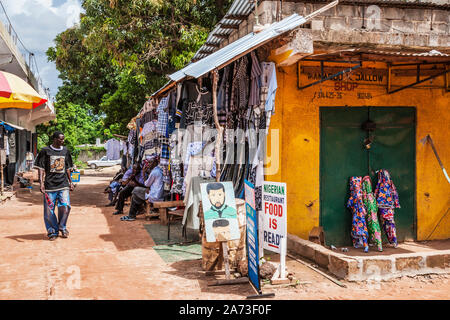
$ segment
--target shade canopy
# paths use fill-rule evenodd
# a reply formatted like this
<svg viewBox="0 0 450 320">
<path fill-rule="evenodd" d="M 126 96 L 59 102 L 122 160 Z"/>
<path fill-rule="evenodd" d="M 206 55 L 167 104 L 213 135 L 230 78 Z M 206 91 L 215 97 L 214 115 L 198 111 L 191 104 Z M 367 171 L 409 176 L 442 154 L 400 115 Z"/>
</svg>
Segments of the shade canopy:
<svg viewBox="0 0 450 320">
<path fill-rule="evenodd" d="M 47 102 L 47 100 L 40 96 L 38 92 L 34 89 L 26 82 L 17 76 L 8 72 L 0 71 L 0 108 L 10 108 L 33 109 Z"/>
</svg>

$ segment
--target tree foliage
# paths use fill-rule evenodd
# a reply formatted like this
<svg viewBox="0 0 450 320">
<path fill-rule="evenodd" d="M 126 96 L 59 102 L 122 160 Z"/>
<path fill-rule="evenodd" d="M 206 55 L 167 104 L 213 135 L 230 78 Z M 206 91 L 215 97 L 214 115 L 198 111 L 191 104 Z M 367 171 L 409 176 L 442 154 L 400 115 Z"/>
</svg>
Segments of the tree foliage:
<svg viewBox="0 0 450 320">
<path fill-rule="evenodd" d="M 55 62 L 63 83 L 56 96 L 57 116 L 57 127 L 64 127 L 67 141 L 72 143 L 70 136 L 74 135 L 73 143 L 82 143 L 86 137 L 84 133 L 68 131 L 86 129 L 83 124 L 77 124 L 85 119 L 90 122 L 86 134 L 100 134 L 104 138 L 110 133 L 127 134 L 126 124 L 140 109 L 148 96 L 167 82 L 165 75 L 173 72 L 185 66 L 205 40 L 209 32 L 222 16 L 232 1 L 228 0 L 85 0 L 81 2 L 84 10 L 79 24 L 57 35 L 54 46 L 47 50 L 48 59 Z M 84 115 L 88 118 L 74 118 L 77 123 L 68 125 L 74 112 Z M 100 123 L 103 127 L 103 132 L 99 128 Z M 85 113 L 79 109 L 86 109 Z"/>
</svg>

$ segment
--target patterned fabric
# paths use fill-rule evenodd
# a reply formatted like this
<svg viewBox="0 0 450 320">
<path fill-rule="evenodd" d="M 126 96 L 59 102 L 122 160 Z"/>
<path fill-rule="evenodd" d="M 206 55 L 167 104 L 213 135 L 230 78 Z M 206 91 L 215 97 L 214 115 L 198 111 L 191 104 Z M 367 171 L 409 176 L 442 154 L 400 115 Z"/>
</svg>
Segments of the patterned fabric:
<svg viewBox="0 0 450 320">
<path fill-rule="evenodd" d="M 256 106 L 260 104 L 260 86 L 261 88 L 260 78 L 262 71 L 260 64 L 256 55 L 254 51 L 252 51 L 251 54 L 252 63 L 251 72 L 251 83 L 250 87 L 249 106 Z"/>
<path fill-rule="evenodd" d="M 157 109 L 158 120 L 157 121 L 157 131 L 160 135 L 165 136 L 166 136 L 168 121 L 168 114 L 167 107 L 168 99 L 169 98 L 166 97 L 162 98 L 159 105 Z"/>
<path fill-rule="evenodd" d="M 175 193 L 182 194 L 183 192 L 183 181 L 184 181 L 182 173 L 182 165 L 180 160 L 172 159 L 171 160 L 171 166 L 170 164 L 173 182 L 171 189 L 171 193 Z"/>
<path fill-rule="evenodd" d="M 202 151 L 205 144 L 205 142 L 199 141 L 195 142 L 192 142 L 188 144 L 186 152 L 186 156 L 184 160 L 184 175 L 185 177 L 188 169 L 189 163 L 191 156 L 197 155 L 198 154 Z"/>
<path fill-rule="evenodd" d="M 162 158 L 160 160 L 159 167 L 161 168 L 163 175 L 164 186 L 164 190 L 169 191 L 170 191 L 171 183 L 170 173 L 169 168 L 169 160 L 167 157 L 166 159 Z"/>
<path fill-rule="evenodd" d="M 186 126 L 193 124 L 198 121 L 202 123 L 202 125 L 211 125 L 213 120 L 213 108 L 212 104 L 208 103 L 203 103 L 192 101 L 187 103 L 187 107 L 185 115 L 186 119 Z"/>
<path fill-rule="evenodd" d="M 363 247 L 365 252 L 368 252 L 368 240 L 369 236 L 365 219 L 366 213 L 362 197 L 362 189 L 361 182 L 362 178 L 354 176 L 350 178 L 350 196 L 347 203 L 347 206 L 351 211 L 353 215 L 351 235 L 354 247 L 359 248 Z"/>
<path fill-rule="evenodd" d="M 362 180 L 362 190 L 363 200 L 367 214 L 366 218 L 368 230 L 370 238 L 370 242 L 376 245 L 379 251 L 382 251 L 382 244 L 380 224 L 379 224 L 377 215 L 378 209 L 376 201 L 374 196 L 372 190 L 371 180 L 369 176 L 365 176 Z"/>
<path fill-rule="evenodd" d="M 218 112 L 223 112 L 225 115 L 226 113 L 229 101 L 229 77 L 230 69 L 227 65 L 224 69 L 220 85 L 219 86 L 217 96 L 217 108 Z"/>
<path fill-rule="evenodd" d="M 397 244 L 396 230 L 394 216 L 394 208 L 400 208 L 399 199 L 397 191 L 388 171 L 383 169 L 378 171 L 378 183 L 375 192 L 375 198 L 376 196 L 380 216 L 384 230 L 390 243 L 396 246 Z"/>
<path fill-rule="evenodd" d="M 161 153 L 160 158 L 163 159 L 169 159 L 170 157 L 169 145 L 167 144 L 161 144 Z"/>
<path fill-rule="evenodd" d="M 236 64 L 236 66 L 234 69 L 233 80 L 231 90 L 231 94 L 230 107 L 228 111 L 227 122 L 227 128 L 232 129 L 239 127 L 243 128 L 243 121 L 246 110 L 248 105 L 249 89 L 249 77 L 247 73 L 248 64 L 248 60 L 247 56 L 243 56 Z"/>
<path fill-rule="evenodd" d="M 375 195 L 377 202 L 379 208 L 400 208 L 399 200 L 397 191 L 388 171 L 383 169 L 378 171 L 378 182 L 377 186 L 375 190 Z"/>
<path fill-rule="evenodd" d="M 396 228 L 396 227 L 394 219 L 394 209 L 390 208 L 386 209 L 387 208 L 381 208 L 379 209 L 380 215 L 380 219 L 382 223 L 383 229 L 385 231 L 388 241 L 392 244 L 397 245 Z"/>
</svg>

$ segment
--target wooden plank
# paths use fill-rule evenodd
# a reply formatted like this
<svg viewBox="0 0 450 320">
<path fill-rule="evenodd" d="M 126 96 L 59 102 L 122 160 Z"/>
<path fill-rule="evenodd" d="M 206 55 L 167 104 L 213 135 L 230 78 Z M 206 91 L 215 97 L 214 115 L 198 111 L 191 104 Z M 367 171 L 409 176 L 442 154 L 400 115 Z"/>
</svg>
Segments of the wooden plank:
<svg viewBox="0 0 450 320">
<path fill-rule="evenodd" d="M 225 271 L 226 279 L 230 279 L 230 271 L 228 255 L 228 246 L 226 241 L 223 241 L 222 244 L 223 254 L 225 267 Z"/>
<path fill-rule="evenodd" d="M 184 202 L 181 200 L 177 200 L 173 201 L 167 201 L 153 202 L 153 207 L 156 208 L 165 208 L 172 207 L 185 206 Z"/>
<path fill-rule="evenodd" d="M 242 277 L 240 278 L 233 279 L 219 280 L 213 281 L 209 283 L 208 282 L 208 286 L 215 286 L 226 285 L 245 284 L 249 284 L 249 280 L 248 277 Z"/>
<path fill-rule="evenodd" d="M 168 215 L 170 215 L 182 217 L 184 216 L 184 209 L 179 209 L 177 210 L 173 210 L 175 211 L 168 210 Z"/>
</svg>

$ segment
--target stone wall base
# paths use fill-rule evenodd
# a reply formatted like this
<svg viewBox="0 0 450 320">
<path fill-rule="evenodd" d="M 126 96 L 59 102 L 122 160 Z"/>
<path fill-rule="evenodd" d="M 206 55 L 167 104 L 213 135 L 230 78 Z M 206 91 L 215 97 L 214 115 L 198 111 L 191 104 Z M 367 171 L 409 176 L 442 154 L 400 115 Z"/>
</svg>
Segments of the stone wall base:
<svg viewBox="0 0 450 320">
<path fill-rule="evenodd" d="M 397 254 L 386 256 L 349 256 L 335 252 L 315 243 L 300 238 L 294 235 L 288 234 L 287 241 L 287 248 L 290 253 L 298 255 L 313 261 L 318 265 L 326 269 L 335 276 L 340 279 L 351 281 L 384 280 L 405 276 L 411 276 L 429 274 L 437 274 L 450 273 L 450 250 L 441 250 L 403 254 Z"/>
</svg>

